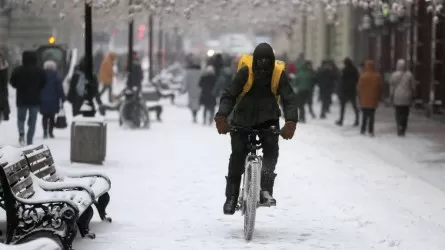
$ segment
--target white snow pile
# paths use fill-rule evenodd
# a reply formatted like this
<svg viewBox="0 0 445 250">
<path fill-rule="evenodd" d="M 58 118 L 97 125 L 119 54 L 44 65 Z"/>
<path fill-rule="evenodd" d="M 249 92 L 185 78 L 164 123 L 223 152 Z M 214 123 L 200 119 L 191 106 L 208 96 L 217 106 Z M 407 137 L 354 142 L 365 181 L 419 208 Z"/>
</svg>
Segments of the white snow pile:
<svg viewBox="0 0 445 250">
<path fill-rule="evenodd" d="M 22 244 L 18 245 L 5 245 L 1 243 L 0 244 L 0 249 L 5 250 L 62 250 L 62 248 L 54 241 L 48 238 L 39 238 L 27 243 Z"/>
<path fill-rule="evenodd" d="M 9 165 L 13 164 L 21 160 L 21 159 L 23 155 L 22 151 L 20 149 L 10 146 L 5 146 L 1 148 L 0 149 L 0 164 L 6 163 Z"/>
</svg>

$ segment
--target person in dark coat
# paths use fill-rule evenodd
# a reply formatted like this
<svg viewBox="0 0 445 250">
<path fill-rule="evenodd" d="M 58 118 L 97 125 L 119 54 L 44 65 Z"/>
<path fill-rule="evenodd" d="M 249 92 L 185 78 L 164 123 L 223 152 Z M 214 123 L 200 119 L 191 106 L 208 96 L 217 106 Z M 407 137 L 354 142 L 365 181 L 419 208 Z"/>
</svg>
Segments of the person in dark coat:
<svg viewBox="0 0 445 250">
<path fill-rule="evenodd" d="M 313 64 L 311 61 L 307 61 L 307 68 L 310 73 L 311 77 L 311 88 L 309 94 L 307 98 L 307 103 L 309 112 L 313 120 L 314 118 L 315 120 L 316 116 L 313 110 L 313 99 L 315 88 L 316 82 L 317 80 L 314 68 L 313 69 Z"/>
<path fill-rule="evenodd" d="M 204 125 L 208 124 L 211 125 L 213 121 L 213 117 L 215 112 L 216 102 L 216 98 L 213 94 L 213 90 L 214 90 L 217 78 L 213 66 L 208 65 L 205 69 L 201 77 L 199 82 L 199 86 L 201 89 L 200 100 L 200 104 L 204 106 L 203 119 L 203 123 Z"/>
<path fill-rule="evenodd" d="M 8 98 L 8 71 L 9 67 L 8 63 L 6 59 L 2 53 L 0 53 L 0 121 L 2 120 L 9 121 L 10 109 Z"/>
<path fill-rule="evenodd" d="M 93 78 L 91 83 L 87 83 L 86 78 L 86 66 L 85 57 L 83 57 L 75 68 L 75 71 L 72 77 L 70 82 L 68 94 L 67 99 L 72 105 L 72 109 L 73 117 L 81 114 L 85 116 L 94 116 L 96 112 L 95 104 L 93 100 L 95 100 L 99 106 L 99 110 L 103 116 L 103 113 L 102 107 L 102 102 L 99 95 L 99 86 L 97 78 L 95 74 L 93 74 Z M 87 110 L 81 111 L 81 108 L 84 103 L 91 107 Z M 85 86 L 78 86 L 84 81 Z"/>
<path fill-rule="evenodd" d="M 55 115 L 59 112 L 61 108 L 61 104 L 65 101 L 65 97 L 62 84 L 62 79 L 57 71 L 57 66 L 56 62 L 50 60 L 43 63 L 46 75 L 46 84 L 44 88 L 41 93 L 41 99 L 40 112 L 42 115 L 42 124 L 44 133 L 43 137 L 46 138 L 54 138 L 53 130 L 55 122 Z"/>
<path fill-rule="evenodd" d="M 324 59 L 320 68 L 318 69 L 316 77 L 317 77 L 317 83 L 319 87 L 319 97 L 322 104 L 321 109 L 320 118 L 325 120 L 327 114 L 329 110 L 329 106 L 331 102 L 332 94 L 335 84 L 336 74 L 330 62 Z"/>
<path fill-rule="evenodd" d="M 328 60 L 327 62 L 330 64 L 333 71 L 334 77 L 333 83 L 330 90 L 330 94 L 329 103 L 327 111 L 327 113 L 330 113 L 330 108 L 333 102 L 332 101 L 332 95 L 336 94 L 339 100 L 339 91 L 338 91 L 340 83 L 341 72 L 339 68 L 337 66 L 334 60 Z"/>
<path fill-rule="evenodd" d="M 224 62 L 224 66 L 221 71 L 220 75 L 217 78 L 216 82 L 215 87 L 213 90 L 213 94 L 216 98 L 217 97 L 221 96 L 223 90 L 229 85 L 233 78 L 233 74 L 231 66 L 231 62 L 232 60 L 231 58 L 227 58 Z"/>
<path fill-rule="evenodd" d="M 127 88 L 130 89 L 136 88 L 138 93 L 141 90 L 142 86 L 143 76 L 143 72 L 140 60 L 136 53 L 133 53 L 133 61 L 131 67 L 131 72 L 128 76 L 127 81 Z"/>
<path fill-rule="evenodd" d="M 213 66 L 214 70 L 215 70 L 215 74 L 217 78 L 219 77 L 224 66 L 224 61 L 222 55 L 223 54 L 218 53 L 214 55 L 209 62 L 209 65 Z"/>
<path fill-rule="evenodd" d="M 33 140 L 37 118 L 40 106 L 41 98 L 40 94 L 46 83 L 46 75 L 43 69 L 38 67 L 37 60 L 37 55 L 35 51 L 25 51 L 22 55 L 22 65 L 15 68 L 11 76 L 10 83 L 16 90 L 16 103 L 18 110 L 18 120 L 19 142 L 23 147 L 25 144 L 25 123 L 27 114 L 28 112 L 28 129 L 26 139 L 26 143 L 29 145 L 33 144 Z"/>
<path fill-rule="evenodd" d="M 236 74 L 232 82 L 223 92 L 215 119 L 217 129 L 219 134 L 227 134 L 230 130 L 230 125 L 239 126 L 255 129 L 268 129 L 272 126 L 279 127 L 279 120 L 281 113 L 276 97 L 271 91 L 272 77 L 275 67 L 275 56 L 272 47 L 266 43 L 261 43 L 254 49 L 252 66 L 243 66 Z M 234 214 L 238 199 L 241 179 L 244 168 L 245 158 L 248 152 L 247 144 L 248 134 L 244 131 L 230 132 L 232 153 L 230 157 L 226 188 L 226 200 L 223 207 L 224 213 L 230 215 Z M 272 133 L 265 133 L 260 135 L 263 148 L 263 164 L 261 174 L 261 185 L 260 202 L 276 205 L 276 200 L 272 197 L 275 178 L 275 168 L 277 163 L 279 151 L 279 135 Z M 287 140 L 293 138 L 298 120 L 298 101 L 285 72 L 281 72 L 277 93 L 283 101 L 285 123 L 281 131 L 281 136 Z M 253 83 L 250 90 L 239 99 L 251 71 L 253 75 Z M 229 115 L 231 116 L 229 125 Z"/>
<path fill-rule="evenodd" d="M 341 76 L 339 88 L 340 108 L 340 117 L 336 124 L 341 127 L 343 124 L 345 109 L 346 103 L 350 102 L 353 108 L 355 115 L 355 119 L 354 126 L 359 126 L 359 113 L 356 100 L 357 92 L 357 86 L 360 75 L 358 69 L 354 65 L 350 58 L 345 58 L 344 63 L 344 67 L 342 71 Z"/>
</svg>

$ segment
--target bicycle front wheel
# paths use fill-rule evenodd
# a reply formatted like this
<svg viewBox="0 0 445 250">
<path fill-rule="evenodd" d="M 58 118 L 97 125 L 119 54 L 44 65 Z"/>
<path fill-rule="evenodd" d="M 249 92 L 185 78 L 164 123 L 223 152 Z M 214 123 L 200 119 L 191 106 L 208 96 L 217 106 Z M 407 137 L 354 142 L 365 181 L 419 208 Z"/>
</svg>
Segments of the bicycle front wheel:
<svg viewBox="0 0 445 250">
<path fill-rule="evenodd" d="M 260 178 L 259 167 L 259 162 L 249 162 L 245 170 L 246 172 L 244 173 L 245 177 L 244 196 L 244 205 L 243 203 L 244 209 L 244 236 L 247 241 L 251 240 L 253 236 L 255 224 L 256 212 L 259 196 L 259 182 Z"/>
</svg>

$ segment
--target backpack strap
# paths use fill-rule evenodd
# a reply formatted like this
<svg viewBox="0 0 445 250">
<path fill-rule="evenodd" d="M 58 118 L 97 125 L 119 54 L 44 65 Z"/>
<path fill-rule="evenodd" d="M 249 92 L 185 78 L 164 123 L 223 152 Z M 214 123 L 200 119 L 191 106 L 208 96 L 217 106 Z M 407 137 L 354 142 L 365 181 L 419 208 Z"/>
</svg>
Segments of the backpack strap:
<svg viewBox="0 0 445 250">
<path fill-rule="evenodd" d="M 284 62 L 279 60 L 276 60 L 274 70 L 272 76 L 271 89 L 272 93 L 276 96 L 278 103 L 280 100 L 280 98 L 278 92 L 279 84 L 282 73 L 285 71 L 285 66 L 286 66 Z"/>
<path fill-rule="evenodd" d="M 249 92 L 253 84 L 254 75 L 252 69 L 253 57 L 254 56 L 245 54 L 243 55 L 242 55 L 238 64 L 238 66 L 237 71 L 238 71 L 242 68 L 247 66 L 248 68 L 249 73 L 248 78 L 246 82 L 243 87 L 243 89 L 239 96 L 237 98 L 237 104 L 247 92 Z"/>
</svg>

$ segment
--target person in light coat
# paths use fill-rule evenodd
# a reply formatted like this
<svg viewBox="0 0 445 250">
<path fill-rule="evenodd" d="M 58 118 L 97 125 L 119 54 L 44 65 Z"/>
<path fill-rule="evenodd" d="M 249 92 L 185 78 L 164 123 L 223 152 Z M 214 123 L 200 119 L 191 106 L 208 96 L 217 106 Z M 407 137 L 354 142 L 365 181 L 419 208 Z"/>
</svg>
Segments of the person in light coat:
<svg viewBox="0 0 445 250">
<path fill-rule="evenodd" d="M 416 88 L 414 80 L 413 75 L 407 68 L 405 59 L 398 59 L 396 67 L 396 71 L 391 75 L 390 82 L 390 93 L 391 101 L 395 108 L 395 116 L 397 127 L 397 132 L 399 136 L 404 136 L 406 132 L 407 128 L 408 120 L 410 109 L 414 99 Z"/>
<path fill-rule="evenodd" d="M 188 107 L 192 113 L 193 123 L 197 123 L 197 114 L 200 108 L 200 104 L 201 88 L 199 87 L 199 83 L 201 75 L 201 67 L 199 62 L 195 62 L 193 59 L 189 59 L 188 63 L 186 67 L 186 72 L 184 85 L 182 93 L 188 93 Z"/>
</svg>

